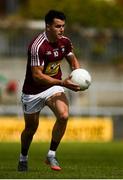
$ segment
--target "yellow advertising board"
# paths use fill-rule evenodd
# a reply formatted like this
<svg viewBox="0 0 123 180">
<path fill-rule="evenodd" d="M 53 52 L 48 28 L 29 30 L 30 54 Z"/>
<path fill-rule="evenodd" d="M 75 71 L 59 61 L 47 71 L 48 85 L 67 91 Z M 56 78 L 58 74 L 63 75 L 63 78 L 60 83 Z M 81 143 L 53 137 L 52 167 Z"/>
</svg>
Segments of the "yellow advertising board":
<svg viewBox="0 0 123 180">
<path fill-rule="evenodd" d="M 74 117 L 76 118 L 71 118 L 71 119 L 68 124 L 68 128 L 65 135 L 65 140 L 70 140 L 72 139 L 76 141 L 107 141 L 111 141 L 113 138 L 113 123 L 111 118 L 106 118 L 108 117 L 102 118 L 92 118 L 94 117 L 86 118 L 77 117 L 79 118 Z"/>
<path fill-rule="evenodd" d="M 85 142 L 90 141 L 88 142 L 107 141 L 111 141 L 113 138 L 113 122 L 111 118 L 109 117 L 85 117 L 87 118 L 79 117 L 70 117 L 68 122 L 68 126 L 67 127 L 66 132 L 63 138 L 63 141 L 81 141 Z M 0 117 L 0 141 L 20 141 L 20 135 L 24 127 L 24 122 L 23 118 L 13 117 Z M 54 117 L 40 117 L 40 121 L 38 129 L 35 135 L 33 140 L 36 141 L 50 141 L 52 132 L 52 129 L 55 122 Z"/>
</svg>

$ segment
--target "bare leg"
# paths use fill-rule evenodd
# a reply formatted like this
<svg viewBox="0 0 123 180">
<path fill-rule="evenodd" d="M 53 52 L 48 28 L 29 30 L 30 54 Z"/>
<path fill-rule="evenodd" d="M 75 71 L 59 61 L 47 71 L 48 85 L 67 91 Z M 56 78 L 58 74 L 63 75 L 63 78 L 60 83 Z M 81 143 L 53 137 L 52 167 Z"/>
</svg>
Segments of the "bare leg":
<svg viewBox="0 0 123 180">
<path fill-rule="evenodd" d="M 64 93 L 58 93 L 48 99 L 46 103 L 52 111 L 53 111 L 55 115 L 57 120 L 56 121 L 53 128 L 52 133 L 52 137 L 50 149 L 54 150 L 55 152 L 65 132 L 67 124 L 68 116 L 69 112 L 68 103 L 67 99 Z"/>
<path fill-rule="evenodd" d="M 35 133 L 37 129 L 39 122 L 39 111 L 38 113 L 30 114 L 24 114 L 25 123 L 25 127 L 21 135 L 21 152 L 19 161 L 18 166 L 18 171 L 27 171 L 28 169 L 28 163 L 27 165 L 28 156 L 27 156 L 29 148 L 33 138 L 33 136 Z"/>
<path fill-rule="evenodd" d="M 29 148 L 33 138 L 33 136 L 35 133 L 37 129 L 39 122 L 39 111 L 38 113 L 30 114 L 24 114 L 25 124 L 25 128 L 22 133 L 21 136 L 21 154 L 24 156 L 26 156 L 28 153 Z"/>
<path fill-rule="evenodd" d="M 56 121 L 53 128 L 52 132 L 52 136 L 51 141 L 50 148 L 47 155 L 46 162 L 46 163 L 50 165 L 51 169 L 59 171 L 61 170 L 61 166 L 60 168 L 58 161 L 55 156 L 56 152 L 56 151 L 61 140 L 65 132 L 67 124 L 68 116 L 68 102 L 66 97 L 64 93 L 62 92 L 60 93 L 58 93 L 49 98 L 46 103 L 49 107 L 54 113 L 56 117 Z"/>
</svg>

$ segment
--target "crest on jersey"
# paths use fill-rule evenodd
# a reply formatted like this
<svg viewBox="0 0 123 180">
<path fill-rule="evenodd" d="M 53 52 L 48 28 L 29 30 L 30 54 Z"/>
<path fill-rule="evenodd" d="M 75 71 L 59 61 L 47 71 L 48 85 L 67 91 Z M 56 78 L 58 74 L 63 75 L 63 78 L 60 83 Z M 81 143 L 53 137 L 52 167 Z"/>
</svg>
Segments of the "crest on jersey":
<svg viewBox="0 0 123 180">
<path fill-rule="evenodd" d="M 65 51 L 65 48 L 63 46 L 62 48 L 62 53 L 66 52 Z"/>
<path fill-rule="evenodd" d="M 46 54 L 47 55 L 51 55 L 52 54 L 51 51 L 47 51 Z"/>
<path fill-rule="evenodd" d="M 63 54 L 65 51 L 65 47 L 63 46 L 61 46 L 61 50 Z"/>
</svg>

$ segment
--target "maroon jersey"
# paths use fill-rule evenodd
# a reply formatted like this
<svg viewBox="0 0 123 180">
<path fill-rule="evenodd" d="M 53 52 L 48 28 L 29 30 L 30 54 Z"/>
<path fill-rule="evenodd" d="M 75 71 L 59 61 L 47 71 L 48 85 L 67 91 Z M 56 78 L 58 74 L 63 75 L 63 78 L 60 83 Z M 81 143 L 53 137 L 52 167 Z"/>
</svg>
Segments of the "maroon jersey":
<svg viewBox="0 0 123 180">
<path fill-rule="evenodd" d="M 27 64 L 26 73 L 25 79 L 23 87 L 23 93 L 28 94 L 36 94 L 41 92 L 45 90 L 50 87 L 52 86 L 50 85 L 44 85 L 36 83 L 32 77 L 31 66 L 44 66 L 43 73 L 48 75 L 52 77 L 57 79 L 61 79 L 62 78 L 62 74 L 60 66 L 61 62 L 63 59 L 65 57 L 70 55 L 72 51 L 72 46 L 71 42 L 68 38 L 63 36 L 63 37 L 57 40 L 57 42 L 52 43 L 48 41 L 47 37 L 45 32 L 44 32 L 34 39 L 30 44 L 28 48 L 28 60 Z"/>
</svg>

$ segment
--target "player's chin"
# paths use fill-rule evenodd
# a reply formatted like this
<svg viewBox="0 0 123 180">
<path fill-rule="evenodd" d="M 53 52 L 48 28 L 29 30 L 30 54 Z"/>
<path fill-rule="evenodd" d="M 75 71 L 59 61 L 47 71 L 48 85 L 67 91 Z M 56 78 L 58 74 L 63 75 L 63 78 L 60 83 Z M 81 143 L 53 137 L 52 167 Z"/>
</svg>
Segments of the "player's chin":
<svg viewBox="0 0 123 180">
<path fill-rule="evenodd" d="M 58 34 L 57 37 L 59 39 L 61 39 L 63 35 L 62 34 Z"/>
</svg>

